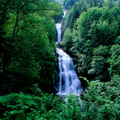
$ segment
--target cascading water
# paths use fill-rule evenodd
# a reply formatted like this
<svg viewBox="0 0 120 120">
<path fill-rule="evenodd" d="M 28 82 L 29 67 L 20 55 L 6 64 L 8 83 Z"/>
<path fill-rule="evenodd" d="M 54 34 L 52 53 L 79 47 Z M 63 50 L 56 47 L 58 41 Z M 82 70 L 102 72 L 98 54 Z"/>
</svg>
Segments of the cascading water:
<svg viewBox="0 0 120 120">
<path fill-rule="evenodd" d="M 67 93 L 78 94 L 80 95 L 83 89 L 82 89 L 80 80 L 78 78 L 76 72 L 74 68 L 74 65 L 71 57 L 62 50 L 58 48 L 57 49 L 57 54 L 59 55 L 58 60 L 59 64 L 58 62 L 59 66 L 59 79 L 58 90 L 58 94 L 65 94 Z"/>
<path fill-rule="evenodd" d="M 64 10 L 63 14 L 63 18 L 65 18 L 67 10 Z"/>
<path fill-rule="evenodd" d="M 57 36 L 57 42 L 56 43 L 62 42 L 61 41 L 61 23 L 56 23 Z"/>
<path fill-rule="evenodd" d="M 75 71 L 73 62 L 71 57 L 67 54 L 61 49 L 57 48 L 56 53 L 57 51 L 58 57 L 59 72 L 58 76 L 59 80 L 58 80 L 56 85 L 55 86 L 55 87 L 58 92 L 57 94 L 59 95 L 63 95 L 63 96 L 67 94 L 68 93 L 76 94 L 80 95 L 81 94 L 83 90 L 81 86 L 81 83 L 77 76 L 76 71 Z M 56 25 L 57 33 L 57 43 L 61 42 L 61 23 L 57 23 Z"/>
</svg>

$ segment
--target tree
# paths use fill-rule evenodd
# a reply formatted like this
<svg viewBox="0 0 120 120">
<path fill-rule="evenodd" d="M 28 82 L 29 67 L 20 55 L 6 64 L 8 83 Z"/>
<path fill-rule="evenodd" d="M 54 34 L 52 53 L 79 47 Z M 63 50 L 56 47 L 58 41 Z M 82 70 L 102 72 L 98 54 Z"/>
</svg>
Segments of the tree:
<svg viewBox="0 0 120 120">
<path fill-rule="evenodd" d="M 115 74 L 119 75 L 120 73 L 120 45 L 116 44 L 117 45 L 113 45 L 110 49 L 110 53 L 111 57 L 109 57 L 108 61 L 110 64 L 110 68 L 109 69 L 110 75 L 114 75 Z"/>
<path fill-rule="evenodd" d="M 8 0 L 4 1 L 2 0 L 0 1 L 1 3 L 2 9 L 0 9 L 1 18 L 0 22 L 2 23 L 1 29 L 0 27 L 1 33 L 1 42 L 0 47 L 1 45 L 0 58 L 0 62 L 1 68 L 0 75 L 1 87 L 0 85 L 1 93 L 7 94 L 11 92 L 17 92 L 22 91 L 27 92 L 33 84 L 37 82 L 41 86 L 45 85 L 52 86 L 53 77 L 56 72 L 55 73 L 54 63 L 56 62 L 55 53 L 55 48 L 54 43 L 56 34 L 55 31 L 55 26 L 54 21 L 51 17 L 50 10 L 51 12 L 50 6 L 52 5 L 48 4 L 47 0 L 43 1 L 44 0 L 38 1 L 40 0 L 11 0 L 13 1 Z M 48 74 L 48 76 L 45 75 Z"/>
<path fill-rule="evenodd" d="M 63 46 L 65 46 L 64 49 L 66 52 L 69 52 L 72 45 L 72 36 L 71 31 L 68 27 L 68 29 L 66 29 L 64 34 L 63 37 L 61 44 Z"/>
<path fill-rule="evenodd" d="M 109 81 L 110 77 L 109 79 L 109 73 L 107 67 L 108 69 L 109 65 L 107 62 L 109 54 L 109 47 L 101 45 L 102 46 L 97 47 L 99 48 L 94 48 L 93 51 L 93 55 L 92 60 L 90 64 L 91 65 L 91 69 L 88 70 L 88 74 L 91 74 L 95 76 L 95 78 L 93 79 L 98 80 L 105 81 Z"/>
</svg>

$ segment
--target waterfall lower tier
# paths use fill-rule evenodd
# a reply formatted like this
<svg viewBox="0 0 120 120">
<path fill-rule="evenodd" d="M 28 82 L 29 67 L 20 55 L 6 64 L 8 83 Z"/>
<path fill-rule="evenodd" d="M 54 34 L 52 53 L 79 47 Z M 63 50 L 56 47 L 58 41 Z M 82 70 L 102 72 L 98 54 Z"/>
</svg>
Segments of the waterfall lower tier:
<svg viewBox="0 0 120 120">
<path fill-rule="evenodd" d="M 59 80 L 55 87 L 56 87 L 57 90 L 59 95 L 60 95 L 60 94 L 64 96 L 65 95 L 68 93 L 76 94 L 80 95 L 81 94 L 83 90 L 81 86 L 81 83 L 77 76 L 76 72 L 74 68 L 74 64 L 71 57 L 62 50 L 58 48 L 57 49 L 57 54 L 59 55 L 58 58 L 59 72 L 58 77 L 59 75 Z"/>
</svg>

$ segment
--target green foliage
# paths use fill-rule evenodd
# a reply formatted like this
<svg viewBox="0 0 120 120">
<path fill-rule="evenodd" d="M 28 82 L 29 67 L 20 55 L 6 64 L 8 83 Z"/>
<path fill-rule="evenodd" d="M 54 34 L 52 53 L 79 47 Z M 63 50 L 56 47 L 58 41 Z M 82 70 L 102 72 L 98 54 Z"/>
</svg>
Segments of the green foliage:
<svg viewBox="0 0 120 120">
<path fill-rule="evenodd" d="M 80 98 L 77 96 L 69 94 L 66 98 L 66 103 L 62 104 L 62 110 L 60 114 L 61 114 L 61 120 L 78 120 L 82 119 L 82 115 L 81 112 L 82 108 L 81 103 L 82 105 Z"/>
<path fill-rule="evenodd" d="M 120 118 L 119 113 L 120 115 L 120 106 L 119 102 L 120 102 L 119 98 L 120 94 L 120 76 L 113 76 L 113 77 L 110 82 L 106 82 L 106 83 L 98 81 L 94 81 L 90 83 L 90 85 L 85 91 L 82 97 L 82 100 L 85 105 L 84 118 L 85 119 L 90 119 L 90 120 L 94 119 L 96 120 L 103 119 L 107 120 L 108 119 L 119 120 Z"/>
<path fill-rule="evenodd" d="M 66 29 L 61 43 L 62 46 L 66 46 L 64 47 L 64 51 L 69 52 L 70 47 L 71 49 L 72 43 L 72 36 L 71 31 L 68 27 L 68 29 Z"/>
<path fill-rule="evenodd" d="M 73 6 L 77 3 L 82 2 L 86 3 L 88 6 L 93 7 L 97 7 L 95 6 L 102 7 L 103 6 L 104 0 L 83 0 L 85 1 L 81 0 L 62 0 L 62 3 L 66 10 L 67 9 L 71 9 L 72 7 Z M 110 7 L 114 7 L 113 3 L 111 3 L 112 6 Z M 110 2 L 106 3 L 109 5 Z M 83 7 L 83 6 L 82 5 L 82 7 Z"/>
<path fill-rule="evenodd" d="M 0 97 L 0 119 L 14 119 L 18 120 L 25 119 L 31 119 L 35 120 L 39 119 L 43 120 L 42 119 L 46 120 L 50 119 L 51 120 L 55 119 L 64 120 L 72 119 L 76 120 L 81 119 L 81 110 L 80 99 L 77 98 L 80 98 L 74 95 L 68 95 L 66 99 L 67 99 L 66 102 L 62 100 L 58 97 L 57 96 L 53 97 L 53 94 L 47 95 L 49 94 L 42 94 L 40 97 L 28 95 L 22 93 L 16 94 L 16 93 L 14 94 L 10 94 L 3 97 Z"/>
<path fill-rule="evenodd" d="M 111 57 L 109 57 L 108 61 L 110 64 L 110 68 L 109 69 L 110 75 L 116 74 L 119 75 L 120 73 L 120 45 L 116 44 L 117 45 L 113 45 L 110 50 L 110 53 Z"/>
<path fill-rule="evenodd" d="M 46 91 L 45 86 L 51 89 L 53 78 L 56 73 L 54 66 L 56 64 L 55 49 L 55 45 L 54 45 L 56 37 L 56 32 L 55 23 L 53 15 L 58 15 L 58 16 L 62 13 L 61 9 L 61 5 L 60 5 L 55 2 L 49 2 L 46 0 L 4 0 L 6 1 L 1 0 L 0 3 L 1 6 L 0 11 L 0 24 L 1 22 L 2 26 L 0 26 L 0 81 L 1 83 L 0 88 L 1 94 L 7 94 L 11 92 L 17 92 L 21 91 L 28 92 L 30 87 L 35 83 L 39 83 L 39 86 Z M 55 8 L 55 4 L 56 6 L 58 8 Z M 56 10 L 60 10 L 59 12 Z"/>
<path fill-rule="evenodd" d="M 119 113 L 120 115 L 120 107 L 119 102 L 120 102 L 119 98 L 120 92 L 120 76 L 115 76 L 110 80 L 112 81 L 104 83 L 97 81 L 91 82 L 88 87 L 84 92 L 81 97 L 82 97 L 82 103 L 80 97 L 78 96 L 72 95 L 70 94 L 66 96 L 65 100 L 63 100 L 59 97 L 55 96 L 52 95 L 54 94 L 45 94 L 41 93 L 41 94 L 38 98 L 38 96 L 29 95 L 21 93 L 17 94 L 11 94 L 4 96 L 0 97 L 0 119 L 4 120 L 5 119 L 14 119 L 18 120 L 25 119 L 29 119 L 38 120 L 36 119 L 46 120 L 50 119 L 51 120 L 55 119 L 58 120 L 78 120 L 83 119 L 81 120 L 104 119 L 108 119 L 119 120 L 120 118 Z"/>
<path fill-rule="evenodd" d="M 50 118 L 53 114 L 54 113 L 54 109 L 55 109 L 57 113 L 59 110 L 59 104 L 56 104 L 56 103 L 61 101 L 58 97 L 54 97 L 54 100 L 53 97 L 52 93 L 51 95 L 49 95 L 47 94 L 40 97 L 28 95 L 22 94 L 24 93 L 20 93 L 18 94 L 12 94 L 2 97 L 0 97 L 0 118 L 5 119 L 14 119 L 18 120 L 25 119 L 35 119 L 33 120 L 40 119 L 50 119 Z M 54 115 L 53 117 L 55 117 Z"/>
<path fill-rule="evenodd" d="M 66 52 L 72 56 L 75 64 L 75 67 L 83 86 L 86 87 L 81 96 L 84 108 L 82 111 L 85 111 L 81 114 L 79 119 L 86 120 L 106 120 L 110 119 L 115 120 L 119 120 L 120 118 L 120 75 L 120 38 L 120 16 L 119 1 L 115 0 L 116 1 L 110 0 L 106 1 L 102 0 L 84 0 L 84 4 L 80 4 L 80 1 L 77 3 L 68 11 L 63 24 L 63 36 L 62 47 Z M 71 36 L 71 42 L 69 47 L 65 47 L 69 44 L 65 41 L 69 41 L 65 38 L 69 38 L 68 36 Z M 67 33 L 67 37 L 65 37 L 68 29 L 70 30 Z M 70 113 L 69 111 L 66 113 Z M 77 11 L 82 10 L 79 12 Z M 78 6 L 82 5 L 84 6 Z M 79 14 L 79 19 L 78 17 Z"/>
<path fill-rule="evenodd" d="M 64 21 L 63 32 L 63 40 L 64 42 L 64 38 L 65 30 L 69 28 L 71 32 L 70 34 L 72 37 L 72 43 L 70 48 L 66 49 L 67 43 L 62 46 L 65 51 L 72 56 L 75 64 L 75 67 L 79 76 L 83 76 L 89 79 L 90 81 L 93 80 L 109 81 L 110 77 L 108 69 L 110 65 L 109 62 L 107 62 L 111 53 L 110 54 L 110 49 L 113 44 L 119 44 L 120 25 L 119 22 L 120 10 L 118 6 L 113 3 L 110 4 L 114 4 L 112 7 L 109 7 L 108 3 L 110 2 L 104 4 L 100 7 L 98 3 L 103 3 L 103 1 L 93 1 L 89 1 L 82 2 L 84 1 L 79 1 L 79 2 L 75 4 L 71 10 L 69 10 Z M 76 12 L 80 13 L 76 15 L 80 15 L 78 19 L 76 19 L 75 13 L 78 13 Z M 77 10 L 81 9 L 81 12 L 77 12 L 79 11 Z M 70 19 L 70 15 L 71 17 L 73 19 Z"/>
<path fill-rule="evenodd" d="M 0 71 L 0 94 L 8 94 L 10 95 L 0 96 L 0 119 L 12 119 L 19 120 L 23 119 L 48 120 L 95 120 L 119 120 L 120 118 L 120 69 L 120 9 L 119 1 L 115 2 L 110 0 L 104 2 L 104 0 L 62 0 L 66 8 L 73 8 L 68 11 L 63 23 L 63 40 L 61 44 L 64 50 L 72 56 L 74 61 L 77 72 L 82 82 L 86 88 L 81 95 L 82 99 L 82 104 L 80 98 L 74 95 L 68 95 L 65 100 L 65 101 L 58 97 L 51 94 L 43 94 L 44 91 L 50 92 L 53 91 L 52 85 L 53 77 L 56 72 L 54 66 L 56 64 L 55 49 L 54 43 L 56 35 L 55 29 L 55 21 L 59 21 L 62 13 L 62 9 L 61 5 L 51 0 L 0 0 Z M 26 93 L 18 93 L 21 91 Z M 13 94 L 12 92 L 18 92 Z"/>
<path fill-rule="evenodd" d="M 64 35 L 65 29 L 69 28 L 72 29 L 73 29 L 75 25 L 77 18 L 79 18 L 80 14 L 85 11 L 87 11 L 88 6 L 87 5 L 85 2 L 81 1 L 79 1 L 79 2 L 75 4 L 72 8 L 73 9 L 67 10 L 67 13 L 64 20 L 63 19 L 63 24 L 62 22 L 63 26 L 62 32 Z"/>
<path fill-rule="evenodd" d="M 53 16 L 51 17 L 56 20 L 55 21 L 56 23 L 59 22 L 61 19 L 62 18 L 62 5 L 60 3 L 56 2 L 53 0 L 51 2 L 49 2 L 49 9 L 50 9 L 50 13 L 53 13 Z M 53 12 L 54 12 L 54 13 Z"/>
<path fill-rule="evenodd" d="M 62 23 L 63 24 L 62 33 L 63 34 L 65 32 L 66 28 L 70 28 L 70 23 L 69 25 L 70 21 L 69 21 L 71 17 L 71 9 L 69 12 L 67 11 L 65 18 Z"/>
<path fill-rule="evenodd" d="M 63 0 L 63 7 L 64 5 L 65 9 L 69 9 L 78 1 L 80 0 Z"/>
<path fill-rule="evenodd" d="M 91 39 L 94 44 L 95 42 L 94 47 L 97 47 L 102 44 L 105 45 L 109 45 L 110 43 L 113 44 L 113 42 L 118 34 L 118 26 L 119 26 L 117 21 L 114 19 L 117 19 L 113 16 L 112 15 L 109 9 L 104 7 L 102 8 L 90 8 L 87 12 L 87 13 L 85 12 L 80 15 L 80 17 L 77 22 L 78 23 L 78 27 L 79 33 L 81 37 L 87 40 L 87 39 Z M 112 42 L 109 42 L 110 41 Z"/>
<path fill-rule="evenodd" d="M 91 68 L 92 69 L 88 70 L 88 74 L 92 74 L 96 76 L 95 79 L 96 80 L 106 81 L 109 80 L 109 73 L 107 69 L 109 66 L 109 64 L 107 62 L 109 54 L 109 47 L 107 46 L 100 46 L 97 48 L 93 49 L 93 53 L 92 62 L 90 63 L 91 67 Z"/>
</svg>

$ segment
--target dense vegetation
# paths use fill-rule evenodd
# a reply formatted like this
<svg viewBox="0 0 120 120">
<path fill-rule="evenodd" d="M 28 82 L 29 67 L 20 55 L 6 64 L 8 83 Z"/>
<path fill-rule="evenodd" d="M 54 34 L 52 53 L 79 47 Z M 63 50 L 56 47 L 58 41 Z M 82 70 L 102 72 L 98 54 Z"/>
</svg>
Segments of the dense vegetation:
<svg viewBox="0 0 120 120">
<path fill-rule="evenodd" d="M 38 83 L 41 89 L 48 92 L 53 91 L 51 85 L 52 87 L 52 84 L 53 78 L 56 73 L 55 68 L 56 61 L 55 52 L 55 47 L 54 42 L 55 44 L 56 34 L 55 21 L 59 20 L 62 14 L 62 6 L 52 0 L 46 1 L 48 0 L 0 0 L 0 55 L 0 94 L 3 95 L 8 94 L 12 92 L 17 92 L 21 91 L 26 92 L 30 92 L 30 90 L 33 85 L 33 84 Z"/>
<path fill-rule="evenodd" d="M 85 102 L 85 111 L 84 116 L 85 114 L 86 119 L 115 119 L 113 120 L 119 119 L 120 103 L 120 66 L 120 1 L 114 0 L 116 1 L 110 0 L 78 0 L 78 2 L 74 3 L 74 6 L 69 2 L 73 0 L 63 0 L 63 4 L 67 6 L 64 7 L 70 6 L 70 10 L 68 10 L 65 18 L 63 22 L 62 32 L 63 36 L 62 42 L 60 45 L 63 49 L 65 51 L 73 58 L 75 65 L 76 70 L 84 87 L 89 87 L 85 89 L 81 100 Z M 69 3 L 70 4 L 66 4 L 66 2 Z"/>
<path fill-rule="evenodd" d="M 109 2 L 104 1 L 100 8 L 100 3 L 96 4 L 99 6 L 94 7 L 94 3 L 92 7 L 87 2 L 80 0 L 79 2 L 75 4 L 72 9 L 68 11 L 65 19 L 63 23 L 63 40 L 61 44 L 64 50 L 72 56 L 75 62 L 75 66 L 78 74 L 81 76 L 87 77 L 90 81 L 95 80 L 106 81 L 110 81 L 111 77 L 115 74 L 119 75 L 120 73 L 119 67 L 120 69 L 119 62 L 119 58 L 120 52 L 119 54 L 120 40 L 120 15 L 119 2 L 107 1 Z"/>
<path fill-rule="evenodd" d="M 55 55 L 55 44 L 56 35 L 55 22 L 58 22 L 62 14 L 62 9 L 61 5 L 53 0 L 0 0 L 0 71 L 0 119 L 5 120 L 56 120 L 120 120 L 120 35 L 120 1 L 114 0 L 61 0 L 65 8 L 68 9 L 67 14 L 63 22 L 62 31 L 63 39 L 60 45 L 74 60 L 76 70 L 85 89 L 81 96 L 82 102 L 82 106 L 79 97 L 70 94 L 65 101 L 58 97 L 48 93 L 54 91 L 52 85 L 53 78 L 56 73 L 55 67 L 57 61 Z"/>
</svg>

